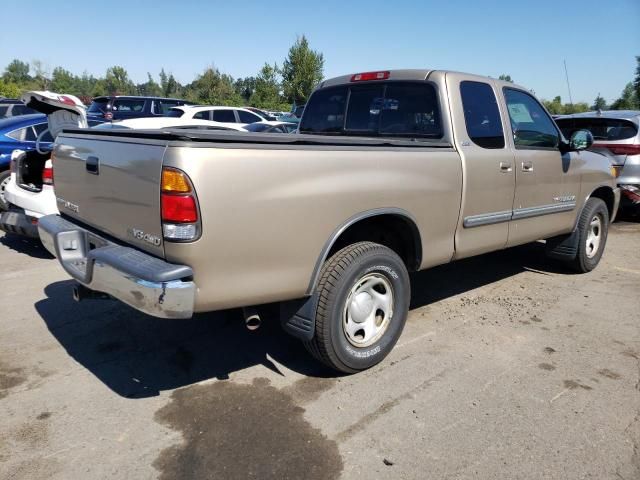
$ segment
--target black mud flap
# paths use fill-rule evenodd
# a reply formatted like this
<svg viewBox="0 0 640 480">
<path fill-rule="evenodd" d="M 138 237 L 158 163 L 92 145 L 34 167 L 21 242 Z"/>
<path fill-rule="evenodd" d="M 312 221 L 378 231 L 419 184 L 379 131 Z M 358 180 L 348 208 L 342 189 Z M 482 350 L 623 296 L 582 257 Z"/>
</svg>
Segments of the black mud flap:
<svg viewBox="0 0 640 480">
<path fill-rule="evenodd" d="M 571 233 L 550 238 L 546 240 L 546 248 L 545 252 L 548 257 L 564 261 L 572 260 L 576 258 L 578 252 L 579 238 L 578 230 L 576 229 Z"/>
<path fill-rule="evenodd" d="M 315 331 L 315 318 L 318 301 L 318 296 L 315 292 L 313 295 L 299 299 L 282 302 L 280 304 L 280 321 L 284 330 L 291 335 L 303 341 L 310 341 L 314 337 Z"/>
</svg>

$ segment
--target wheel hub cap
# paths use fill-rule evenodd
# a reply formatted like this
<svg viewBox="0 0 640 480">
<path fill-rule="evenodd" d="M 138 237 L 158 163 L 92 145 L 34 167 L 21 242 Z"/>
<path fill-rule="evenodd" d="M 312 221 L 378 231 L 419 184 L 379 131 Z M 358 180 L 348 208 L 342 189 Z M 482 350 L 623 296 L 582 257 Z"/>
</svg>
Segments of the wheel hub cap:
<svg viewBox="0 0 640 480">
<path fill-rule="evenodd" d="M 393 315 L 394 296 L 392 284 L 383 274 L 373 273 L 361 277 L 353 286 L 346 300 L 343 315 L 343 329 L 348 340 L 353 345 L 359 347 L 365 347 L 374 343 L 382 337 L 388 327 Z"/>
<path fill-rule="evenodd" d="M 595 215 L 592 219 L 589 225 L 586 242 L 586 254 L 588 258 L 593 258 L 598 252 L 599 248 L 602 238 L 602 221 L 599 215 Z"/>
</svg>

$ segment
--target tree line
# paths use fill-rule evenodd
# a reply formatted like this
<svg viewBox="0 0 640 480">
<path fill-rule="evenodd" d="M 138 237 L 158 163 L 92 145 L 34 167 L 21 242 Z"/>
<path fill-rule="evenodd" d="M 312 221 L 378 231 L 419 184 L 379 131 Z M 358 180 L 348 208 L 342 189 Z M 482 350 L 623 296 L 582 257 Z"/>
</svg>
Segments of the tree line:
<svg viewBox="0 0 640 480">
<path fill-rule="evenodd" d="M 640 56 L 636 56 L 636 67 L 634 79 L 626 84 L 619 97 L 610 104 L 599 94 L 596 97 L 591 105 L 585 102 L 571 103 L 563 103 L 561 96 L 554 97 L 553 100 L 542 100 L 543 104 L 551 114 L 571 114 L 589 111 L 606 110 L 640 110 Z M 499 79 L 513 83 L 511 76 L 503 74 L 499 76 Z"/>
<path fill-rule="evenodd" d="M 104 95 L 133 95 L 169 97 L 185 99 L 200 104 L 239 106 L 248 105 L 269 110 L 289 111 L 292 104 L 305 103 L 312 90 L 323 78 L 324 56 L 310 47 L 307 38 L 303 35 L 291 46 L 281 66 L 265 63 L 255 76 L 236 78 L 221 72 L 214 66 L 208 67 L 190 83 L 182 84 L 169 72 L 162 68 L 157 80 L 148 72 L 146 82 L 136 84 L 122 66 L 110 66 L 103 77 L 96 77 L 86 72 L 79 76 L 61 67 L 55 67 L 50 73 L 39 60 L 29 63 L 15 59 L 7 65 L 0 79 L 0 97 L 17 98 L 23 92 L 31 90 L 45 90 L 76 95 L 88 105 L 93 97 Z"/>
<path fill-rule="evenodd" d="M 76 75 L 60 66 L 50 72 L 37 60 L 29 63 L 16 59 L 9 63 L 0 77 L 0 96 L 15 98 L 27 90 L 46 90 L 74 94 L 87 104 L 96 96 L 107 95 L 134 95 L 182 98 L 198 104 L 207 104 L 237 106 L 249 105 L 269 110 L 288 111 L 291 106 L 305 103 L 316 84 L 323 79 L 324 58 L 322 53 L 312 50 L 304 34 L 291 46 L 281 66 L 265 63 L 255 76 L 235 79 L 212 66 L 207 68 L 189 84 L 180 84 L 171 73 L 161 69 L 157 80 L 148 72 L 146 82 L 136 84 L 130 78 L 126 69 L 120 66 L 109 67 L 103 77 L 96 77 L 87 73 Z M 541 100 L 551 114 L 569 114 L 601 109 L 626 110 L 640 109 L 640 56 L 636 56 L 636 65 L 635 77 L 624 88 L 619 97 L 609 105 L 599 93 L 590 106 L 587 102 L 563 103 L 561 96 L 557 96 L 550 100 Z M 513 82 L 511 75 L 500 75 L 499 79 Z"/>
</svg>

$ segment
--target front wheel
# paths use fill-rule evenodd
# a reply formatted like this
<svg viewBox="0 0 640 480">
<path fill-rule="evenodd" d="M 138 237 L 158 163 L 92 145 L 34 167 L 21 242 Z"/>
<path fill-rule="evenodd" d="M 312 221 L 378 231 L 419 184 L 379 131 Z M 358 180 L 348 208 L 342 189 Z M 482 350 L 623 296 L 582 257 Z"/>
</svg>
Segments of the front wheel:
<svg viewBox="0 0 640 480">
<path fill-rule="evenodd" d="M 370 242 L 360 242 L 348 246 L 334 254 L 323 266 L 317 291 L 319 299 L 315 317 L 316 326 L 314 338 L 305 344 L 313 356 L 328 366 L 345 373 L 353 373 L 372 367 L 384 359 L 395 345 L 403 329 L 408 313 L 410 298 L 410 284 L 407 269 L 400 257 L 392 250 L 382 245 Z"/>
<path fill-rule="evenodd" d="M 570 264 L 572 268 L 581 273 L 585 273 L 594 269 L 598 264 L 603 254 L 608 234 L 609 219 L 609 215 L 607 207 L 603 200 L 596 198 L 589 198 L 582 211 L 577 225 L 578 243 L 578 248 L 576 256 Z"/>
<path fill-rule="evenodd" d="M 8 210 L 9 205 L 5 197 L 5 191 L 8 184 L 11 178 L 10 170 L 5 170 L 7 171 L 0 172 L 0 211 Z"/>
</svg>

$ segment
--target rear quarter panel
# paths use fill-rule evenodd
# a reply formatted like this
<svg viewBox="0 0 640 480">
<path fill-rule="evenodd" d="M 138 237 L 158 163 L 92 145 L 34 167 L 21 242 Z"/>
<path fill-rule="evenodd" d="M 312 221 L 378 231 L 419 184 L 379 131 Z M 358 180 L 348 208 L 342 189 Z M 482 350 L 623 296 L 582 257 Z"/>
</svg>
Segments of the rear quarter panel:
<svg viewBox="0 0 640 480">
<path fill-rule="evenodd" d="M 323 247 L 334 231 L 356 214 L 379 208 L 397 208 L 405 210 L 415 219 L 422 237 L 423 255 L 422 268 L 449 261 L 453 253 L 453 240 L 459 213 L 462 179 L 460 159 L 453 149 L 360 148 L 317 146 L 302 147 L 229 145 L 204 144 L 198 147 L 174 145 L 167 149 L 163 165 L 177 167 L 187 172 L 194 184 L 201 209 L 203 233 L 199 240 L 191 244 L 164 243 L 167 260 L 191 265 L 197 287 L 196 311 L 204 311 L 297 298 L 304 295 Z"/>
</svg>

